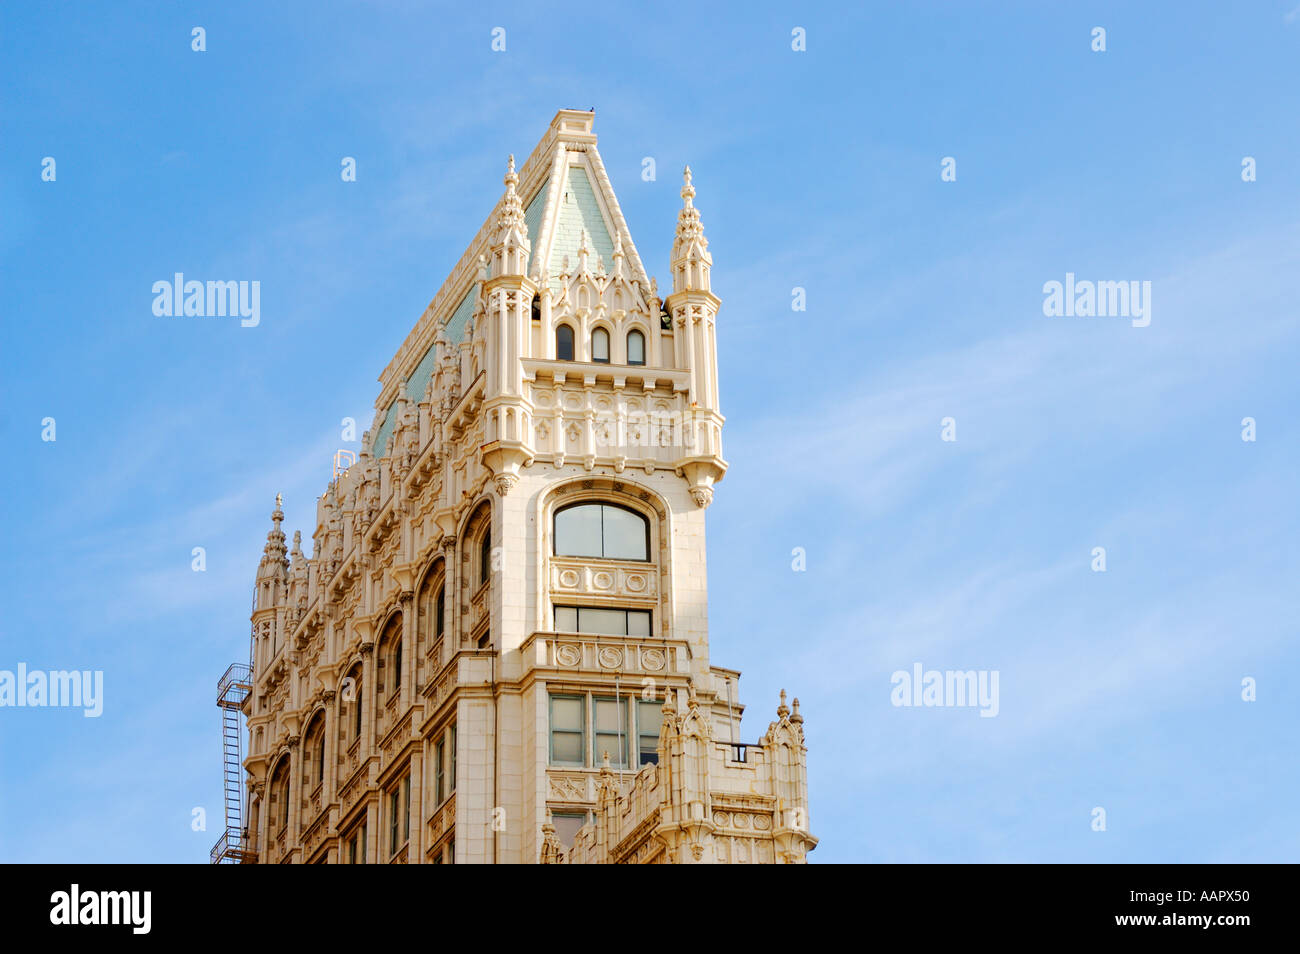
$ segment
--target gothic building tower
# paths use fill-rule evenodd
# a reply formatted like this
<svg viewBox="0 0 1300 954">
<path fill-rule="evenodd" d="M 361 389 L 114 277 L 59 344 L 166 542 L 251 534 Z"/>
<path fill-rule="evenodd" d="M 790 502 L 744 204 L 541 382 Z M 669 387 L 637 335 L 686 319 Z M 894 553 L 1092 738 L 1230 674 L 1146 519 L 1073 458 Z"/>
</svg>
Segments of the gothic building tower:
<svg viewBox="0 0 1300 954">
<path fill-rule="evenodd" d="M 592 113 L 563 110 L 518 172 L 510 159 L 500 201 L 381 376 L 377 412 L 357 458 L 319 497 L 310 559 L 297 532 L 287 554 L 278 499 L 257 577 L 248 694 L 242 703 L 248 734 L 241 858 L 260 863 L 798 863 L 817 843 L 809 832 L 803 718 L 782 696 L 775 718 L 757 744 L 739 742 L 738 672 L 711 665 L 707 627 L 705 513 L 723 473 L 712 262 L 687 168 L 671 258 L 672 288 L 664 301 L 642 264 L 597 149 Z"/>
</svg>

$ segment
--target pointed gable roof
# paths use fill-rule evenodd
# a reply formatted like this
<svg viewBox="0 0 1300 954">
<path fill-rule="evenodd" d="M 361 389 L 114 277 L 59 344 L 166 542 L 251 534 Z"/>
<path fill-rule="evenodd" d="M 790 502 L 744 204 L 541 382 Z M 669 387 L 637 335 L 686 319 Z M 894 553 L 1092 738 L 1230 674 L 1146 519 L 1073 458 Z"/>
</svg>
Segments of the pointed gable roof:
<svg viewBox="0 0 1300 954">
<path fill-rule="evenodd" d="M 615 237 L 621 238 L 626 277 L 649 287 L 649 279 L 631 236 L 596 145 L 593 112 L 560 109 L 518 173 L 518 194 L 524 198 L 524 217 L 530 242 L 529 275 L 552 284 L 567 254 L 575 266 L 583 228 L 587 232 L 593 268 L 598 254 L 606 271 L 611 270 Z M 472 305 L 479 255 L 488 256 L 504 196 L 499 199 L 432 301 L 380 376 L 381 390 L 375 407 L 386 408 L 394 401 L 403 378 L 413 378 L 443 325 L 450 324 L 449 333 L 458 332 L 467 318 L 466 303 Z M 544 261 L 547 275 L 538 274 Z"/>
</svg>

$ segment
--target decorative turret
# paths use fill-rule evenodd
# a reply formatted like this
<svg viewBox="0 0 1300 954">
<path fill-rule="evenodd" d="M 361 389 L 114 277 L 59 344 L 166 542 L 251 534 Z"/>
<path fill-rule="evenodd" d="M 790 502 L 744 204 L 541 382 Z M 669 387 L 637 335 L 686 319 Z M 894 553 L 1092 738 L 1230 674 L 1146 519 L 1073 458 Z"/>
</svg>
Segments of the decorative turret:
<svg viewBox="0 0 1300 954">
<path fill-rule="evenodd" d="M 492 275 L 525 276 L 531 245 L 527 232 L 524 210 L 517 189 L 519 179 L 515 171 L 514 156 L 510 154 L 504 182 L 506 189 L 497 223 L 492 249 L 493 261 Z"/>
<path fill-rule="evenodd" d="M 676 235 L 672 250 L 671 263 L 674 293 L 688 290 L 711 291 L 710 274 L 712 261 L 698 211 L 693 204 L 695 193 L 690 166 L 684 168 L 684 184 L 680 194 L 683 200 L 683 206 L 679 213 Z"/>
<path fill-rule="evenodd" d="M 525 276 L 531 248 L 512 155 L 509 159 L 505 181 L 506 188 L 491 250 L 493 266 L 490 278 L 480 269 L 479 299 L 473 321 L 483 323 L 485 329 L 483 358 L 486 372 L 484 412 L 486 417 L 483 463 L 491 470 L 497 491 L 504 497 L 518 480 L 519 468 L 534 458 L 528 443 L 531 429 L 523 399 L 523 374 L 522 361 L 530 334 L 531 305 L 538 286 Z"/>
<path fill-rule="evenodd" d="M 280 526 L 284 517 L 282 509 L 282 495 L 276 494 L 276 507 L 271 515 L 273 526 L 267 535 L 267 539 L 256 577 L 260 596 L 265 590 L 263 584 L 269 582 L 278 583 L 281 587 L 287 582 L 289 563 L 287 558 L 286 537 Z"/>
<path fill-rule="evenodd" d="M 721 433 L 723 418 L 719 412 L 715 322 L 720 301 L 710 290 L 711 255 L 708 251 L 698 210 L 694 206 L 695 190 L 688 165 L 684 171 L 683 206 L 679 214 L 671 261 L 673 291 L 664 303 L 672 324 L 676 364 L 690 371 L 689 410 L 682 424 L 683 457 L 677 462 L 679 471 L 691 482 L 690 493 L 698 507 L 707 507 L 712 500 L 713 484 L 725 475 L 726 463 L 722 458 Z"/>
</svg>

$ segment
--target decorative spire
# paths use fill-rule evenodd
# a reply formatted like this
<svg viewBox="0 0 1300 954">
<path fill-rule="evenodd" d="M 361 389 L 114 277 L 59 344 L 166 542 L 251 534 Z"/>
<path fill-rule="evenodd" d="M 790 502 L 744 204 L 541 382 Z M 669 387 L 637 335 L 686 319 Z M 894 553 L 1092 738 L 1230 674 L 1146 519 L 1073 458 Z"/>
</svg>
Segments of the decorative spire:
<svg viewBox="0 0 1300 954">
<path fill-rule="evenodd" d="M 793 701 L 793 711 L 791 715 L 790 720 L 792 723 L 801 725 L 804 721 L 799 709 L 799 701 L 796 696 Z"/>
<path fill-rule="evenodd" d="M 517 189 L 519 178 L 515 171 L 514 158 L 512 154 L 508 160 L 508 166 L 504 181 L 506 188 L 497 222 L 493 252 L 494 266 L 493 272 L 496 276 L 524 274 L 530 249 L 524 210 Z"/>
<path fill-rule="evenodd" d="M 695 194 L 690 167 L 684 169 L 684 184 L 681 191 L 683 206 L 679 213 L 671 260 L 672 264 L 674 292 L 689 290 L 710 290 L 709 272 L 712 262 L 699 214 L 693 203 Z"/>
<path fill-rule="evenodd" d="M 783 688 L 780 692 L 780 705 L 778 706 L 777 713 L 778 717 L 782 719 L 789 715 L 790 711 L 789 707 L 786 704 L 787 693 Z"/>
<path fill-rule="evenodd" d="M 273 526 L 268 533 L 263 555 L 259 565 L 258 579 L 284 579 L 288 566 L 286 539 L 281 527 L 284 516 L 282 509 L 282 494 L 276 493 L 276 504 L 271 516 Z"/>
</svg>

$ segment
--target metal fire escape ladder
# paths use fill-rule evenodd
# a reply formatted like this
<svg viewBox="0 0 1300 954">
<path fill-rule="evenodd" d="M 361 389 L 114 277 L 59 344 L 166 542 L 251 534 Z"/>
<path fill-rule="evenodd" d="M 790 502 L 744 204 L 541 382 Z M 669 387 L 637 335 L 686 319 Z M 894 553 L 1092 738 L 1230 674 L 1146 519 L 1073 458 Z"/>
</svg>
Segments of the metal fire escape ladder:
<svg viewBox="0 0 1300 954">
<path fill-rule="evenodd" d="M 225 831 L 212 850 L 210 859 L 212 864 L 230 864 L 241 863 L 248 852 L 243 842 L 243 829 L 244 769 L 242 763 L 242 741 L 243 729 L 242 706 L 251 689 L 251 666 L 237 663 L 231 665 L 218 683 L 217 705 L 222 711 L 224 815 Z"/>
</svg>

